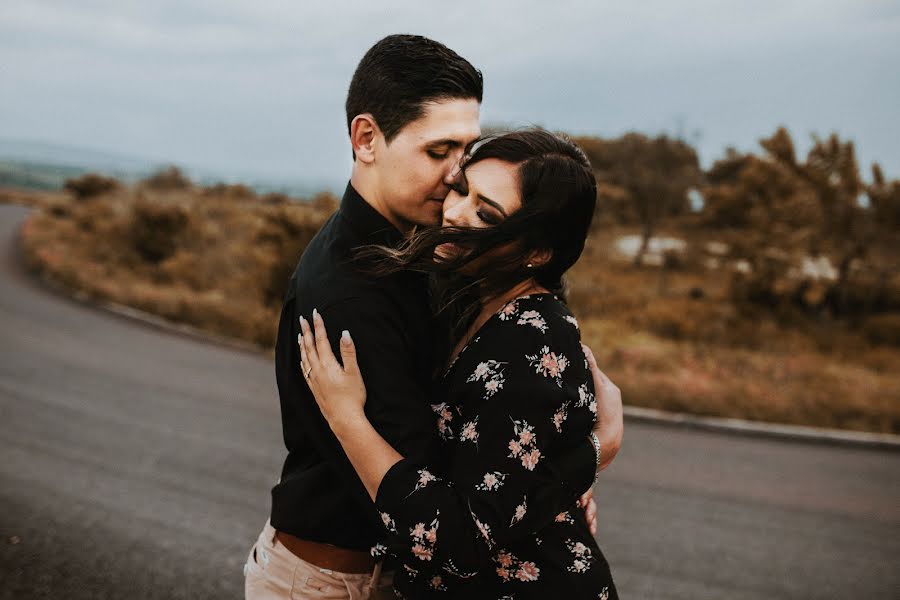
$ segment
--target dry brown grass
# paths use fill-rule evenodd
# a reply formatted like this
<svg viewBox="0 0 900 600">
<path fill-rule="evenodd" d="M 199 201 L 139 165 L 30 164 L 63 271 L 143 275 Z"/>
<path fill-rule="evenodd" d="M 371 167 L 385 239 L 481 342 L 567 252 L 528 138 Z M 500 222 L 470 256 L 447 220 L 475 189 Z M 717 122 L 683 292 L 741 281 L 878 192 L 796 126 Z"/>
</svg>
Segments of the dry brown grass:
<svg viewBox="0 0 900 600">
<path fill-rule="evenodd" d="M 729 297 L 729 279 L 723 270 L 704 269 L 698 252 L 687 252 L 661 280 L 658 268 L 635 269 L 627 259 L 616 258 L 609 248 L 617 237 L 637 230 L 607 223 L 593 233 L 584 256 L 572 272 L 570 303 L 582 323 L 584 339 L 594 350 L 603 369 L 621 386 L 626 404 L 711 415 L 884 432 L 900 432 L 900 349 L 897 345 L 898 315 L 890 314 L 871 319 L 859 327 L 796 313 L 776 315 L 757 307 L 734 304 Z M 310 203 L 298 203 L 279 195 L 259 197 L 242 185 L 197 189 L 171 178 L 148 185 L 114 188 L 106 194 L 80 199 L 64 193 L 9 199 L 41 207 L 22 231 L 26 257 L 32 268 L 49 278 L 94 297 L 129 305 L 176 321 L 271 348 L 285 286 L 301 251 L 336 206 L 336 199 L 325 194 Z M 665 233 L 688 239 L 697 248 L 717 234 L 680 225 Z"/>
<path fill-rule="evenodd" d="M 241 187 L 222 186 L 211 190 L 144 186 L 118 188 L 112 192 L 82 200 L 64 196 L 48 200 L 43 210 L 29 220 L 22 234 L 27 263 L 44 277 L 93 297 L 134 307 L 214 333 L 249 341 L 267 349 L 273 346 L 281 301 L 289 278 L 304 247 L 334 208 L 334 204 L 292 202 L 280 197 L 258 197 Z"/>
</svg>

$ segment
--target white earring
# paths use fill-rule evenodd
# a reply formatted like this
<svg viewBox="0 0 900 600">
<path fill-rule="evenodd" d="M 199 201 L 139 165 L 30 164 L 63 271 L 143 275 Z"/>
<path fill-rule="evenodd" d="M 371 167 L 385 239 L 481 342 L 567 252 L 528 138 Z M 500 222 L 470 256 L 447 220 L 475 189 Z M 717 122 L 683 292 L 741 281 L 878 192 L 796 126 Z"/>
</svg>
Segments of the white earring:
<svg viewBox="0 0 900 600">
<path fill-rule="evenodd" d="M 529 263 L 526 264 L 527 268 L 533 268 L 533 264 L 529 262 Z"/>
</svg>

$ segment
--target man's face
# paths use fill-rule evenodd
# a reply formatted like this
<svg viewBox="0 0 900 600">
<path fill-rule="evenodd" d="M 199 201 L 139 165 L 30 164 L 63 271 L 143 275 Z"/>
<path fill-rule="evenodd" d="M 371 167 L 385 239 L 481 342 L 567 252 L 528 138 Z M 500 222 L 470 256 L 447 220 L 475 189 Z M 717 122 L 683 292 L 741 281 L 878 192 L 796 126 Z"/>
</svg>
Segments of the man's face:
<svg viewBox="0 0 900 600">
<path fill-rule="evenodd" d="M 450 99 L 426 103 L 423 116 L 407 125 L 387 144 L 379 137 L 377 150 L 380 195 L 385 201 L 386 209 L 392 213 L 393 221 L 407 228 L 416 225 L 436 225 L 441 222 L 442 204 L 457 171 L 465 146 L 480 136 L 479 117 L 480 104 L 474 99 Z"/>
</svg>

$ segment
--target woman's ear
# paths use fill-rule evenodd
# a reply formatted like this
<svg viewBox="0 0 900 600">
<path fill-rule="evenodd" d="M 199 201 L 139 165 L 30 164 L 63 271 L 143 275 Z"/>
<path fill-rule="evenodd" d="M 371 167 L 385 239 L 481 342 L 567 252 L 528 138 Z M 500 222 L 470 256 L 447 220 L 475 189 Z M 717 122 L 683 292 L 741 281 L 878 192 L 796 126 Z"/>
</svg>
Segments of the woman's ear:
<svg viewBox="0 0 900 600">
<path fill-rule="evenodd" d="M 548 263 L 552 257 L 552 250 L 548 249 L 543 250 L 538 250 L 534 251 L 530 254 L 526 263 L 530 268 L 537 269 Z"/>
<path fill-rule="evenodd" d="M 350 131 L 350 140 L 355 158 L 367 164 L 375 161 L 375 142 L 377 138 L 381 133 L 373 116 L 367 112 L 356 116 L 351 122 Z"/>
</svg>

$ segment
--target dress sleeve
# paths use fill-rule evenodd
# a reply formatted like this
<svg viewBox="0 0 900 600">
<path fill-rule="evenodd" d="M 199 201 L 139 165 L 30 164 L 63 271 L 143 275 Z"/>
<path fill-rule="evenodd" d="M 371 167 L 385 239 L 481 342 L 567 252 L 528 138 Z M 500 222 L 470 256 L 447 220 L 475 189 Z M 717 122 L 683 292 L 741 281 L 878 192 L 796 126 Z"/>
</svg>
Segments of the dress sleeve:
<svg viewBox="0 0 900 600">
<path fill-rule="evenodd" d="M 478 408 L 457 433 L 458 441 L 449 460 L 449 468 L 443 479 L 423 463 L 405 458 L 390 469 L 379 487 L 376 502 L 389 535 L 390 551 L 406 563 L 433 570 L 439 568 L 459 576 L 468 576 L 493 563 L 490 559 L 510 543 L 534 533 L 574 506 L 576 498 L 589 486 L 575 488 L 565 473 L 593 473 L 595 456 L 584 445 L 594 419 L 590 409 L 594 391 L 576 330 L 552 313 L 545 318 L 533 310 L 534 320 L 498 323 L 469 350 L 477 354 L 472 372 L 459 374 L 474 393 Z M 560 459 L 566 456 L 584 461 L 581 469 L 560 470 Z"/>
</svg>

